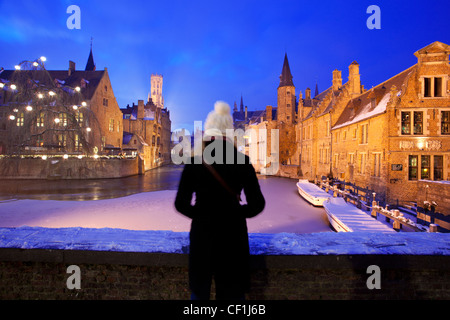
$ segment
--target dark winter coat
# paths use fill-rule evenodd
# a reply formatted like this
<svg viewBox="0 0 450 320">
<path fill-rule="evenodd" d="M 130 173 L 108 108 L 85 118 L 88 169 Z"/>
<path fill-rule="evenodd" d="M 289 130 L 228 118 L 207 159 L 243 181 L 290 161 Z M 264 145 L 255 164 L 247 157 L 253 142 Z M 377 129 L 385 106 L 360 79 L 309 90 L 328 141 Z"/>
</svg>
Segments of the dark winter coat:
<svg viewBox="0 0 450 320">
<path fill-rule="evenodd" d="M 223 164 L 211 164 L 234 192 L 239 194 L 244 191 L 246 204 L 243 205 L 219 183 L 203 164 L 194 164 L 194 158 L 191 158 L 191 164 L 186 164 L 182 174 L 175 202 L 176 209 L 184 215 L 192 219 L 190 235 L 189 268 L 190 287 L 194 292 L 204 290 L 203 286 L 207 283 L 207 277 L 211 274 L 215 275 L 216 281 L 220 280 L 236 290 L 247 290 L 249 283 L 248 265 L 249 247 L 246 219 L 256 216 L 264 209 L 265 203 L 255 171 L 247 156 L 244 164 L 225 164 L 225 154 Z M 231 145 L 231 149 L 237 155 L 238 151 Z M 224 142 L 224 149 L 229 142 Z M 237 156 L 233 157 L 236 163 Z M 195 201 L 192 200 L 195 193 Z"/>
</svg>

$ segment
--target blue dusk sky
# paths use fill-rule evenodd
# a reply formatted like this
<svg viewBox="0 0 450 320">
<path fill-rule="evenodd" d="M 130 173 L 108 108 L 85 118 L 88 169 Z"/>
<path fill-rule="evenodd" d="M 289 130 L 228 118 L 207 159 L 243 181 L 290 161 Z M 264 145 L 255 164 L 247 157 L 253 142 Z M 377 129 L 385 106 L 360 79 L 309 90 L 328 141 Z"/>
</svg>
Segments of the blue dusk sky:
<svg viewBox="0 0 450 320">
<path fill-rule="evenodd" d="M 151 73 L 163 74 L 164 78 L 163 93 L 166 107 L 171 111 L 172 129 L 186 128 L 192 130 L 194 121 L 204 121 L 216 100 L 224 100 L 233 107 L 234 102 L 240 103 L 241 93 L 248 110 L 264 109 L 266 105 L 276 106 L 278 85 L 284 57 L 287 52 L 297 94 L 309 87 L 314 91 L 317 82 L 320 92 L 330 87 L 333 69 L 341 70 L 344 83 L 348 77 L 348 66 L 354 61 L 360 63 L 361 82 L 367 88 L 377 85 L 416 63 L 414 52 L 435 41 L 450 44 L 449 0 L 411 1 L 376 1 L 354 0 L 348 1 L 258 0 L 197 1 L 83 0 L 74 1 L 62 0 L 0 0 L 0 67 L 11 69 L 22 60 L 33 60 L 41 56 L 47 56 L 46 67 L 50 70 L 68 69 L 69 60 L 76 61 L 78 70 L 85 70 L 92 36 L 94 59 L 98 70 L 108 68 L 114 92 L 120 107 L 147 99 Z M 78 5 L 81 11 L 81 29 L 68 29 L 67 24 L 69 5 Z M 366 12 L 369 5 L 377 5 L 381 10 L 381 29 L 369 29 L 366 23 L 371 14 Z"/>
</svg>

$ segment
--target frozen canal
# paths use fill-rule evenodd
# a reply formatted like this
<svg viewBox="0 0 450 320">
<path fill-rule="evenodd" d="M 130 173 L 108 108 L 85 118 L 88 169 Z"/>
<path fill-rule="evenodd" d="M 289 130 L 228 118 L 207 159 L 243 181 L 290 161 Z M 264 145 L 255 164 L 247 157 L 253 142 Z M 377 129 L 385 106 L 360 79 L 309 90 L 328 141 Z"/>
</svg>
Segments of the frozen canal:
<svg viewBox="0 0 450 320">
<path fill-rule="evenodd" d="M 80 181 L 28 181 L 16 182 L 0 187 L 0 223 L 0 227 L 8 227 L 31 226 L 53 228 L 75 227 L 92 228 L 114 228 L 136 230 L 169 230 L 178 232 L 189 231 L 191 221 L 176 211 L 173 205 L 181 171 L 181 167 L 164 167 L 147 172 L 145 176 L 106 180 Z M 266 200 L 266 208 L 259 216 L 248 220 L 248 228 L 250 233 L 314 233 L 331 231 L 324 209 L 313 207 L 299 196 L 293 179 L 261 176 L 259 181 Z"/>
</svg>

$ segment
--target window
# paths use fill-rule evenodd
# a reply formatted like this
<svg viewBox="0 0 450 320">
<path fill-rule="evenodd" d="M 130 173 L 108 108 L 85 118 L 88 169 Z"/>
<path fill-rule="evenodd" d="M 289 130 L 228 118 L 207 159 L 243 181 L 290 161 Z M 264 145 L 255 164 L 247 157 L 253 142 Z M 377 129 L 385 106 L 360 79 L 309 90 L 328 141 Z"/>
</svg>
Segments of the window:
<svg viewBox="0 0 450 320">
<path fill-rule="evenodd" d="M 404 135 L 409 135 L 413 132 L 414 135 L 423 135 L 423 128 L 424 124 L 423 117 L 423 111 L 414 111 L 411 116 L 411 111 L 402 111 L 401 114 L 401 134 Z M 410 129 L 413 128 L 413 130 Z"/>
<path fill-rule="evenodd" d="M 444 82 L 442 77 L 425 77 L 423 81 L 423 96 L 426 97 L 440 97 L 444 96 L 445 92 L 444 94 L 443 88 L 445 88 Z"/>
<path fill-rule="evenodd" d="M 43 147 L 44 143 L 43 137 L 42 135 L 38 135 L 36 139 L 36 146 L 39 147 Z"/>
<path fill-rule="evenodd" d="M 365 174 L 366 161 L 367 155 L 368 154 L 362 153 L 360 157 L 360 172 L 361 174 Z"/>
<path fill-rule="evenodd" d="M 40 112 L 37 118 L 37 127 L 44 127 L 44 112 Z"/>
<path fill-rule="evenodd" d="M 438 77 L 434 78 L 434 96 L 437 97 L 442 97 L 442 78 L 436 78 Z"/>
<path fill-rule="evenodd" d="M 334 168 L 338 168 L 339 154 L 335 154 L 334 157 Z"/>
<path fill-rule="evenodd" d="M 59 115 L 59 121 L 60 119 L 59 124 L 61 126 L 67 126 L 67 115 L 66 113 L 62 113 L 60 114 Z"/>
<path fill-rule="evenodd" d="M 368 142 L 368 124 L 365 124 L 361 126 L 361 137 L 360 144 L 367 144 Z"/>
<path fill-rule="evenodd" d="M 417 180 L 418 178 L 418 156 L 416 155 L 410 155 L 409 158 L 408 180 Z"/>
<path fill-rule="evenodd" d="M 411 129 L 410 124 L 411 126 L 410 112 L 401 112 L 401 131 L 402 135 L 407 135 L 411 134 Z"/>
<path fill-rule="evenodd" d="M 103 106 L 108 107 L 108 99 L 104 98 L 103 99 Z"/>
<path fill-rule="evenodd" d="M 110 119 L 109 124 L 109 131 L 112 132 L 114 131 L 114 119 Z"/>
<path fill-rule="evenodd" d="M 78 134 L 75 134 L 75 151 L 81 151 L 82 147 L 82 142 L 81 144 L 80 138 Z"/>
<path fill-rule="evenodd" d="M 423 133 L 423 112 L 421 111 L 414 111 L 414 135 L 422 135 Z"/>
<path fill-rule="evenodd" d="M 58 146 L 62 147 L 66 147 L 67 140 L 66 135 L 62 134 L 58 134 L 60 135 L 57 135 L 58 142 Z"/>
<path fill-rule="evenodd" d="M 381 154 L 379 153 L 375 153 L 374 156 L 374 166 L 373 175 L 376 177 L 380 177 L 381 161 L 380 162 L 381 156 Z"/>
<path fill-rule="evenodd" d="M 443 156 L 434 155 L 434 180 L 443 180 Z"/>
<path fill-rule="evenodd" d="M 18 113 L 17 118 L 16 124 L 19 128 L 20 127 L 24 126 L 24 113 L 22 112 L 23 113 Z"/>
<path fill-rule="evenodd" d="M 84 117 L 82 112 L 80 111 L 78 111 L 76 115 L 76 119 L 80 127 L 84 124 L 83 123 Z"/>
<path fill-rule="evenodd" d="M 430 156 L 428 155 L 422 155 L 421 158 L 421 179 L 430 179 Z"/>
<path fill-rule="evenodd" d="M 353 165 L 354 163 L 354 153 L 350 153 L 349 156 L 349 164 Z"/>
<path fill-rule="evenodd" d="M 424 78 L 424 97 L 431 97 L 431 78 Z"/>
<path fill-rule="evenodd" d="M 441 111 L 441 134 L 444 135 L 449 135 L 450 133 L 450 111 Z"/>
</svg>

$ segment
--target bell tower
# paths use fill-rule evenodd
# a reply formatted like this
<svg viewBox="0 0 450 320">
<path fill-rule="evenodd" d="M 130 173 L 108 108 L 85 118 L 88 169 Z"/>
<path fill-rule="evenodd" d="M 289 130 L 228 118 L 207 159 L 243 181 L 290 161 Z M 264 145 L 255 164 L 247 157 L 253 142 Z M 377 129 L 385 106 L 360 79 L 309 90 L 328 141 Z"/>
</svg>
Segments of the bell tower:
<svg viewBox="0 0 450 320">
<path fill-rule="evenodd" d="M 149 101 L 151 97 L 154 104 L 159 108 L 164 108 L 164 99 L 162 94 L 163 80 L 163 75 L 153 74 L 151 76 L 151 90 L 148 96 Z"/>
<path fill-rule="evenodd" d="M 293 77 L 290 70 L 287 54 L 285 56 L 277 94 L 278 94 L 277 102 L 278 106 L 277 117 L 278 122 L 283 122 L 287 124 L 293 124 L 295 121 L 295 110 L 296 106 L 295 91 L 295 87 L 292 81 Z"/>
</svg>

